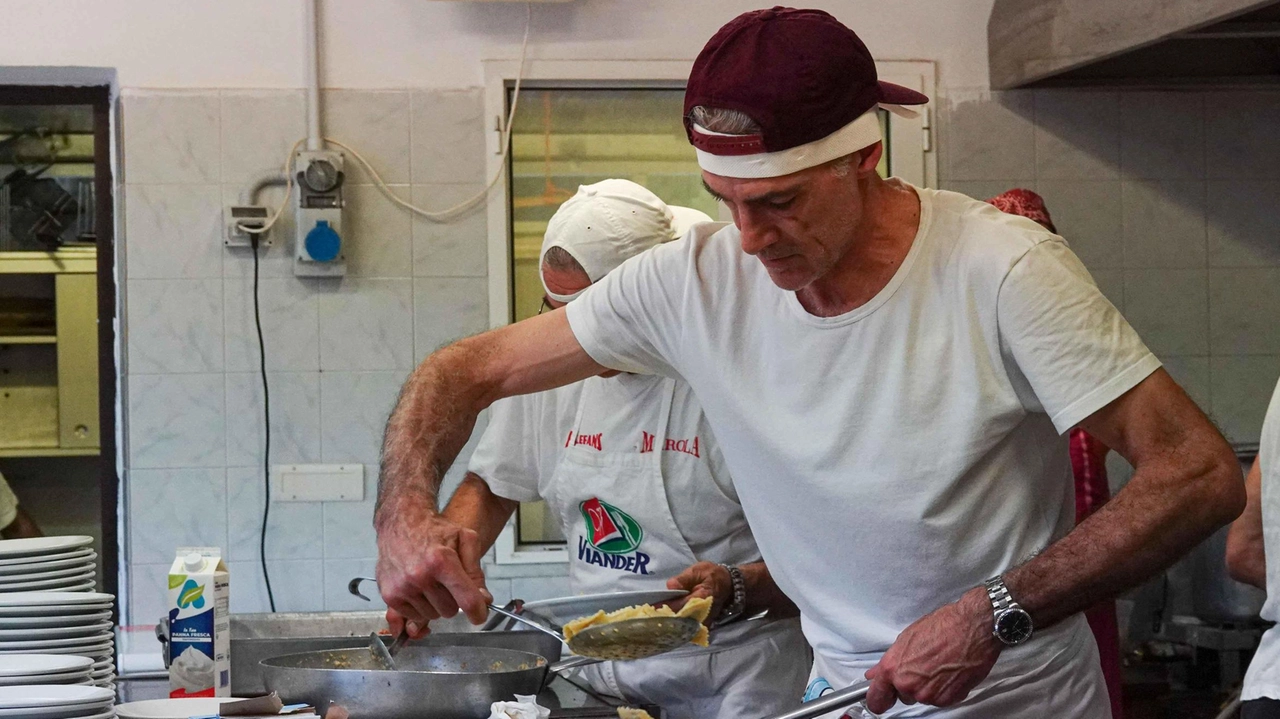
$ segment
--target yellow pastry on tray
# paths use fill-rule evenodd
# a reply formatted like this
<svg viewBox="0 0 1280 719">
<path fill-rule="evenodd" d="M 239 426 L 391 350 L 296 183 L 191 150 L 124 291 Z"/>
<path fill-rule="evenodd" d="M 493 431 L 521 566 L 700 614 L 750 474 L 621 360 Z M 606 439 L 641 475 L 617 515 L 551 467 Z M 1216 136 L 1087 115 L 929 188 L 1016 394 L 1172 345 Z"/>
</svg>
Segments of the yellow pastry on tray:
<svg viewBox="0 0 1280 719">
<path fill-rule="evenodd" d="M 654 719 L 647 712 L 641 709 L 626 707 L 620 707 L 618 710 L 618 715 L 619 719 Z"/>
<path fill-rule="evenodd" d="M 572 640 L 573 636 L 589 627 L 633 619 L 659 617 L 676 617 L 693 618 L 701 623 L 705 621 L 709 615 L 713 600 L 709 598 L 693 598 L 688 600 L 678 613 L 674 611 L 668 606 L 655 607 L 647 604 L 627 607 L 608 613 L 602 610 L 593 615 L 573 620 L 563 626 L 563 631 L 566 641 Z M 695 645 L 707 647 L 709 639 L 708 630 L 704 623 L 690 641 Z"/>
</svg>

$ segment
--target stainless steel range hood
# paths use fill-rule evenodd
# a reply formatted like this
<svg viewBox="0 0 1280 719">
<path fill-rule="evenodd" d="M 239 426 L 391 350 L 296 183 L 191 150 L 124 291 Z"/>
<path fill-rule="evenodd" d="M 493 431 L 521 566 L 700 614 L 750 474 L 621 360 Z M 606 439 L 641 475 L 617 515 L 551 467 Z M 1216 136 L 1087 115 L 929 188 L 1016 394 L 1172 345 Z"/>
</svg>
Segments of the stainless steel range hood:
<svg viewBox="0 0 1280 719">
<path fill-rule="evenodd" d="M 1026 87 L 1093 86 L 1165 87 L 1219 85 L 1280 85 L 1280 2 L 1252 0 L 995 0 L 988 27 L 991 88 L 999 90 Z"/>
</svg>

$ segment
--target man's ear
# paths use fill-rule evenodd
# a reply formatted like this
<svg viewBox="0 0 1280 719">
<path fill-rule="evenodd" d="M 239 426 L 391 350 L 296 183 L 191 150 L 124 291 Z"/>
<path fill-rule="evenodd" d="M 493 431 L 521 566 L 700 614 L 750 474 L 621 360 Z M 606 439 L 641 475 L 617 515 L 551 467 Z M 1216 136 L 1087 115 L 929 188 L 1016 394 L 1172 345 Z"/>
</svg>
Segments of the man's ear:
<svg viewBox="0 0 1280 719">
<path fill-rule="evenodd" d="M 858 152 L 857 170 L 857 174 L 860 178 L 868 176 L 876 172 L 883 153 L 883 142 L 878 142 L 873 145 Z"/>
</svg>

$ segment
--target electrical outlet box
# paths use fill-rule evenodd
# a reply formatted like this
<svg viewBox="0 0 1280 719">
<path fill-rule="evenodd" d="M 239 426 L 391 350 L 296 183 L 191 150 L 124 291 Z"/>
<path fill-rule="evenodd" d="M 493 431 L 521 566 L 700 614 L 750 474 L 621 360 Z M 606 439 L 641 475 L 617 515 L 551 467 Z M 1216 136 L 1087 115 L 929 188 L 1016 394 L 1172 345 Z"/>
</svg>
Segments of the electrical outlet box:
<svg viewBox="0 0 1280 719">
<path fill-rule="evenodd" d="M 295 276 L 343 276 L 346 270 L 342 216 L 343 205 L 344 159 L 341 153 L 330 151 L 300 151 L 295 158 L 297 193 L 295 259 Z"/>
<path fill-rule="evenodd" d="M 299 465 L 272 465 L 272 500 L 276 502 L 363 501 L 365 496 L 364 475 L 364 465 L 303 464 Z"/>
<path fill-rule="evenodd" d="M 254 205 L 231 205 L 224 208 L 224 246 L 229 247 L 251 247 L 251 233 L 247 230 L 265 227 L 271 213 L 267 207 Z M 260 246 L 268 247 L 272 244 L 269 230 L 260 234 Z"/>
</svg>

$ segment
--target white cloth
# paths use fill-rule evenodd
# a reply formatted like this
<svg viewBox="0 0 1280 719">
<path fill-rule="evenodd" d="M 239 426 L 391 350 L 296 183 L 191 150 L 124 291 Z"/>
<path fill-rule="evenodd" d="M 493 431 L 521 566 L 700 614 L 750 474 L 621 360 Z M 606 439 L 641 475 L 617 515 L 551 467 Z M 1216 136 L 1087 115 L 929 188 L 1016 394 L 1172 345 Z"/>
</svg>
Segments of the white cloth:
<svg viewBox="0 0 1280 719">
<path fill-rule="evenodd" d="M 0 474 L 0 529 L 6 528 L 16 520 L 18 508 L 18 499 L 11 489 L 4 477 Z"/>
<path fill-rule="evenodd" d="M 918 189 L 920 227 L 905 261 L 885 288 L 861 307 L 833 318 L 808 315 L 793 293 L 775 287 L 759 261 L 742 253 L 735 227 L 710 235 L 703 229 L 628 261 L 568 307 L 568 319 L 579 342 L 597 362 L 616 369 L 681 377 L 694 389 L 722 445 L 746 514 L 774 578 L 802 610 L 806 634 L 822 661 L 852 670 L 884 651 L 908 624 L 1032 555 L 1065 534 L 1074 525 L 1073 488 L 1065 432 L 1155 371 L 1160 364 L 1099 290 L 1063 240 L 1032 222 L 955 193 Z M 1070 648 L 1047 633 L 1031 643 L 1046 656 L 1060 655 Z M 1088 672 L 1077 658 L 1074 671 Z"/>
<path fill-rule="evenodd" d="M 1265 417 L 1261 433 L 1258 458 L 1261 474 L 1261 508 L 1263 520 L 1264 550 L 1267 557 L 1273 558 L 1280 557 L 1280 384 L 1278 384 Z M 1280 630 L 1273 626 L 1265 632 L 1246 673 L 1241 699 L 1245 701 L 1262 698 L 1280 699 Z M 1261 618 L 1271 622 L 1280 621 L 1280 561 L 1267 561 L 1266 566 L 1267 599 L 1260 613 Z"/>
<path fill-rule="evenodd" d="M 535 696 L 516 694 L 516 701 L 493 702 L 491 706 L 491 713 L 489 719 L 547 719 L 550 714 L 550 709 L 538 705 Z"/>
<path fill-rule="evenodd" d="M 666 580 L 700 560 L 737 564 L 759 561 L 759 554 L 711 433 L 692 394 L 682 382 L 650 376 L 623 375 L 612 378 L 590 378 L 578 386 L 499 402 L 469 466 L 497 495 L 524 501 L 544 497 L 562 523 L 569 542 L 569 583 L 574 594 L 666 588 Z M 809 653 L 797 620 L 741 623 L 713 632 L 710 648 L 690 647 L 643 661 L 599 664 L 581 671 L 595 689 L 634 703 L 658 703 L 670 719 L 739 719 L 748 708 L 769 715 L 796 703 L 808 674 Z"/>
</svg>

